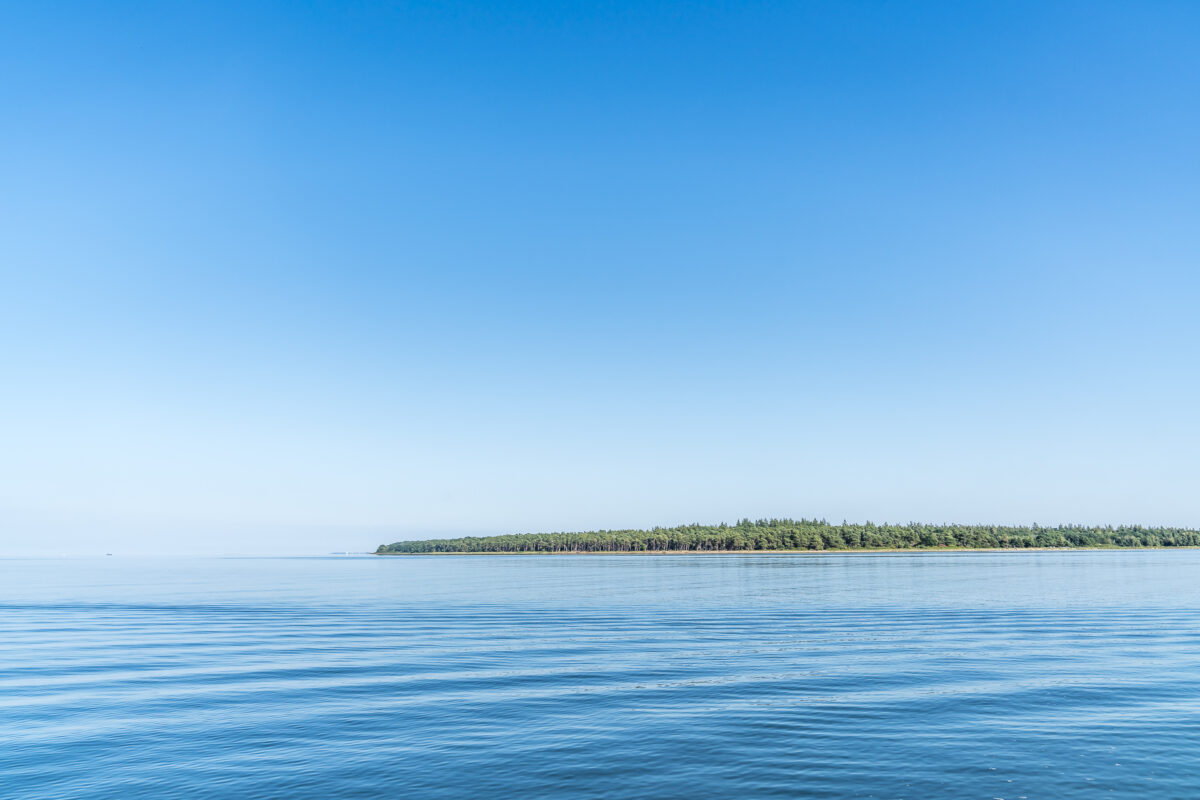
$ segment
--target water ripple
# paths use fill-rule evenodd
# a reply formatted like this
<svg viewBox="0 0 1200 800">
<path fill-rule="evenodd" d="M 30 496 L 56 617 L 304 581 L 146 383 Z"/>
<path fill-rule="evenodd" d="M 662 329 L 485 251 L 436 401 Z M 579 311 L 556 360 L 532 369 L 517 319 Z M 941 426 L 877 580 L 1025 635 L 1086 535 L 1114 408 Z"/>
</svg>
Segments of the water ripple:
<svg viewBox="0 0 1200 800">
<path fill-rule="evenodd" d="M 1158 583 L 1144 586 L 1147 556 L 1136 553 L 1038 559 L 746 559 L 716 567 L 712 558 L 568 560 L 471 559 L 210 561 L 152 566 L 153 582 L 138 582 L 147 569 L 58 562 L 5 573 L 0 612 L 0 786 L 16 800 L 75 798 L 637 797 L 842 797 L 979 798 L 1200 797 L 1200 596 L 1197 553 L 1151 557 Z M 163 572 L 175 571 L 186 590 L 163 590 Z M 118 570 L 90 584 L 90 569 Z"/>
</svg>

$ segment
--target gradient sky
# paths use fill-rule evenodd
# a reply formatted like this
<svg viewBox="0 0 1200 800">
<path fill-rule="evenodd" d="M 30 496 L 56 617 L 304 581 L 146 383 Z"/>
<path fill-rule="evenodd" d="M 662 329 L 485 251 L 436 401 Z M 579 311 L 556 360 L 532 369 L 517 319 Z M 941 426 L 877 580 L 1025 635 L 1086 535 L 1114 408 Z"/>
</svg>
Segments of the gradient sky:
<svg viewBox="0 0 1200 800">
<path fill-rule="evenodd" d="M 1200 524 L 1200 274 L 1200 6 L 1190 2 L 964 3 L 105 3 L 14 2 L 0 9 L 0 553 L 339 552 L 432 535 L 624 527 L 769 516 L 885 521 Z"/>
</svg>

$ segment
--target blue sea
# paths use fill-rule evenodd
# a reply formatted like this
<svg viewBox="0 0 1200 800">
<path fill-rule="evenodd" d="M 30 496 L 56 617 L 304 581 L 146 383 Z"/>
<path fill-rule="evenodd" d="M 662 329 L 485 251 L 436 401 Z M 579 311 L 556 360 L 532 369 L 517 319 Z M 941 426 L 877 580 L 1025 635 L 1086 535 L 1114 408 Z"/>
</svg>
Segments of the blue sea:
<svg viewBox="0 0 1200 800">
<path fill-rule="evenodd" d="M 65 798 L 798 798 L 1200 798 L 1200 551 L 1054 552 L 940 554 L 392 557 L 0 560 L 0 797 L 18 800 Z"/>
</svg>

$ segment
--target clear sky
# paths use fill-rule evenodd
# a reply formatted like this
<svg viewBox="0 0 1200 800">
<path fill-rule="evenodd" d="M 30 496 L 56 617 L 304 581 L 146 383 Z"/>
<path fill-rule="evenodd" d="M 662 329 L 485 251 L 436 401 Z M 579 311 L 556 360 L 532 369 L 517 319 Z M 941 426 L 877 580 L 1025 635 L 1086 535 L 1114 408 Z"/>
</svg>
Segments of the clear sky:
<svg viewBox="0 0 1200 800">
<path fill-rule="evenodd" d="M 424 536 L 648 526 L 766 516 L 818 516 L 834 520 L 1200 524 L 1200 101 L 1200 7 L 1191 2 L 815 3 L 240 3 L 11 2 L 0 14 L 0 553 L 342 551 Z"/>
</svg>

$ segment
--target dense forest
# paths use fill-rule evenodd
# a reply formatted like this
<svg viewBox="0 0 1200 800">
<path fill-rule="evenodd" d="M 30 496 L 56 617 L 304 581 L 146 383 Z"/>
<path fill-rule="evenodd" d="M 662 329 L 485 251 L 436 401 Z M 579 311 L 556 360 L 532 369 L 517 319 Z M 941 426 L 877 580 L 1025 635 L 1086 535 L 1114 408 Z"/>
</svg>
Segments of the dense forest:
<svg viewBox="0 0 1200 800">
<path fill-rule="evenodd" d="M 733 524 L 706 525 L 696 524 L 648 530 L 606 530 L 590 532 L 535 533 L 397 542 L 379 547 L 377 554 L 496 552 L 620 552 L 675 551 L 828 550 L 939 548 L 1177 547 L 1200 546 L 1200 530 L 1135 526 L 1107 527 L 1062 526 L 1046 527 L 1035 525 L 1024 527 L 942 524 L 831 524 L 823 520 L 762 519 L 755 521 L 746 519 Z"/>
</svg>

